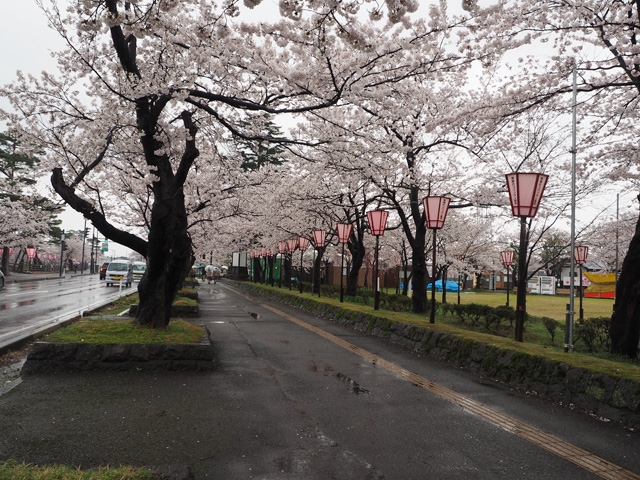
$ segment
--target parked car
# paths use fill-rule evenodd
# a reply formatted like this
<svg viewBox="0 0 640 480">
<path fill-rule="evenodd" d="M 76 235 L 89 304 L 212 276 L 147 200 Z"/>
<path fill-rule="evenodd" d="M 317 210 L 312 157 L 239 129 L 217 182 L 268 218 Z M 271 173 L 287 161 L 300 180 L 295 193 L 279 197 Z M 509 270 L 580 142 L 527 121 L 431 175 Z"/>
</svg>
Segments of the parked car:
<svg viewBox="0 0 640 480">
<path fill-rule="evenodd" d="M 1 269 L 0 271 L 0 289 L 1 291 L 4 287 L 5 283 L 5 278 L 3 273 Z"/>
<path fill-rule="evenodd" d="M 106 262 L 102 264 L 99 271 L 99 278 L 100 280 L 104 280 L 106 277 L 106 273 L 109 262 Z"/>
<path fill-rule="evenodd" d="M 131 287 L 133 280 L 132 263 L 125 259 L 117 259 L 110 262 L 107 268 L 105 278 L 106 286 L 115 285 L 120 285 L 121 283 L 126 287 Z"/>
<path fill-rule="evenodd" d="M 146 262 L 141 262 L 137 261 L 139 262 L 134 262 L 132 266 L 133 276 L 133 280 L 137 282 L 139 282 L 146 271 L 146 266 L 147 268 Z"/>
</svg>

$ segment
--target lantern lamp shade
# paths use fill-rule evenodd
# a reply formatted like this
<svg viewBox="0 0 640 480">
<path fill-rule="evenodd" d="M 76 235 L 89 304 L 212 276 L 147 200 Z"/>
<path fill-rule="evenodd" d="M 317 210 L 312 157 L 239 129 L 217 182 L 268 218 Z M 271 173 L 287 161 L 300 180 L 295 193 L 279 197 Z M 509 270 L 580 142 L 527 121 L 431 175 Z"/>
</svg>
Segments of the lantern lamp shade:
<svg viewBox="0 0 640 480">
<path fill-rule="evenodd" d="M 289 252 L 294 252 L 296 249 L 297 243 L 297 239 L 295 238 L 291 238 L 293 239 L 288 239 L 286 243 L 287 243 L 287 247 Z"/>
<path fill-rule="evenodd" d="M 386 224 L 389 212 L 382 210 L 376 210 L 367 212 L 367 216 L 370 230 L 372 235 L 377 236 L 383 235 L 386 227 Z"/>
<path fill-rule="evenodd" d="M 261 247 L 261 256 L 263 257 L 267 256 L 268 252 L 266 248 L 265 247 Z"/>
<path fill-rule="evenodd" d="M 340 243 L 347 243 L 352 231 L 353 225 L 351 224 L 338 223 L 337 226 L 337 231 L 339 242 Z"/>
<path fill-rule="evenodd" d="M 36 256 L 36 248 L 32 248 L 28 247 L 30 248 L 26 248 L 28 258 L 32 259 L 33 258 Z"/>
<path fill-rule="evenodd" d="M 581 264 L 579 265 L 586 263 L 586 262 L 588 255 L 588 247 L 586 246 L 575 246 L 574 253 L 574 259 L 576 264 Z"/>
<path fill-rule="evenodd" d="M 509 266 L 513 265 L 514 256 L 514 252 L 512 251 L 502 251 L 501 254 L 503 263 L 505 266 Z"/>
<path fill-rule="evenodd" d="M 443 228 L 450 202 L 450 198 L 441 196 L 428 196 L 423 198 L 423 206 L 426 218 L 427 228 L 432 229 L 439 229 Z"/>
<path fill-rule="evenodd" d="M 308 246 L 310 242 L 310 241 L 308 238 L 300 236 L 299 238 L 298 236 L 298 247 L 300 251 L 305 251 Z"/>
<path fill-rule="evenodd" d="M 513 216 L 522 217 L 534 217 L 537 213 L 544 190 L 548 179 L 548 175 L 536 173 L 525 173 L 515 172 L 506 174 L 507 185 L 509 193 Z"/>
<path fill-rule="evenodd" d="M 287 246 L 286 242 L 279 242 L 278 245 L 278 251 L 280 254 L 284 254 L 286 252 Z"/>
<path fill-rule="evenodd" d="M 312 235 L 313 233 L 314 243 L 316 248 L 321 248 L 325 246 L 326 238 L 326 231 L 324 230 L 313 230 Z"/>
</svg>

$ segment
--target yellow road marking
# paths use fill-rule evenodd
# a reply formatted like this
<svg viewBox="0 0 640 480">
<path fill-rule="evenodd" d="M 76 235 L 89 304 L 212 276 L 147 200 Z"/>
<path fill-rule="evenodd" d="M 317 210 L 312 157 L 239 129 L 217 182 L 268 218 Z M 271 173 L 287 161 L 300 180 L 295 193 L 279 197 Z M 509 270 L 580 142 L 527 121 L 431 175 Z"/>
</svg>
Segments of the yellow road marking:
<svg viewBox="0 0 640 480">
<path fill-rule="evenodd" d="M 236 293 L 270 311 L 320 336 L 401 378 L 459 406 L 472 413 L 538 446 L 575 464 L 582 468 L 603 478 L 612 480 L 633 479 L 640 480 L 640 476 L 600 457 L 521 421 L 421 376 L 317 327 L 296 318 L 276 308 L 259 302 L 234 289 L 229 288 Z"/>
</svg>

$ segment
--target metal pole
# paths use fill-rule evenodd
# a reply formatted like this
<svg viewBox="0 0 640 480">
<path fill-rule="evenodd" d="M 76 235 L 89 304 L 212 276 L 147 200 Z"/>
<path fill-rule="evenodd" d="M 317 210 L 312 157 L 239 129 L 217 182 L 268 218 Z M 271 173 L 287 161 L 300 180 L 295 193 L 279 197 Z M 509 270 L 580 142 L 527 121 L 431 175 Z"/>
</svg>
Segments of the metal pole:
<svg viewBox="0 0 640 480">
<path fill-rule="evenodd" d="M 509 306 L 509 265 L 506 265 L 507 271 L 506 283 L 507 297 L 506 302 L 506 306 Z"/>
<path fill-rule="evenodd" d="M 84 265 L 85 247 L 87 234 L 86 221 L 86 217 L 84 220 L 83 241 L 82 251 L 81 260 L 81 276 L 83 273 Z"/>
<path fill-rule="evenodd" d="M 570 299 L 568 315 L 566 319 L 565 334 L 565 343 L 564 348 L 565 352 L 572 352 L 573 348 L 573 328 L 574 320 L 575 274 L 575 260 L 574 256 L 575 246 L 575 214 L 576 192 L 576 134 L 577 112 L 577 70 L 574 64 L 573 73 L 573 93 L 572 116 L 572 147 L 571 151 L 572 155 L 571 198 L 571 227 L 570 278 Z"/>
<path fill-rule="evenodd" d="M 526 315 L 526 287 L 527 273 L 526 260 L 528 245 L 526 227 L 526 217 L 520 217 L 520 240 L 519 247 L 518 270 L 517 304 L 516 319 L 515 340 L 521 342 L 523 341 L 524 324 Z"/>
<path fill-rule="evenodd" d="M 344 299 L 343 282 L 344 261 L 344 243 L 342 243 L 342 253 L 341 260 L 340 281 L 340 302 L 342 303 Z"/>
<path fill-rule="evenodd" d="M 375 291 L 374 296 L 374 310 L 378 310 L 380 302 L 380 294 L 378 286 L 378 265 L 379 243 L 379 235 L 376 235 L 375 257 L 374 280 L 373 278 Z"/>
<path fill-rule="evenodd" d="M 580 280 L 579 287 L 579 321 L 582 325 L 584 319 L 583 306 L 583 296 L 582 275 L 582 264 L 580 264 L 579 269 Z"/>
<path fill-rule="evenodd" d="M 437 229 L 433 228 L 433 254 L 432 277 L 432 293 L 430 315 L 430 323 L 433 324 L 435 323 L 435 315 L 436 303 L 435 296 L 436 290 L 435 286 L 436 268 L 436 235 Z"/>
<path fill-rule="evenodd" d="M 63 229 L 62 232 L 61 239 L 60 264 L 59 271 L 59 275 L 61 278 L 63 274 L 64 258 L 64 253 L 65 233 Z"/>
</svg>

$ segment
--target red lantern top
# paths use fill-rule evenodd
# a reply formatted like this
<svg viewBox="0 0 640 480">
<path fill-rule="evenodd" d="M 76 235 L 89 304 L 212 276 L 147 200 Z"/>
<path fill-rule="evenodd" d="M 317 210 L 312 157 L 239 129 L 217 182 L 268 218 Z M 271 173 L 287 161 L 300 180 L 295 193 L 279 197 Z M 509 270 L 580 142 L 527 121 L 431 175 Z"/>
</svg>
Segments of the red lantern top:
<svg viewBox="0 0 640 480">
<path fill-rule="evenodd" d="M 337 226 L 337 231 L 338 235 L 339 243 L 347 243 L 352 231 L 353 225 L 351 224 L 338 223 Z"/>
<path fill-rule="evenodd" d="M 298 239 L 298 247 L 300 251 L 305 251 L 308 246 L 310 242 L 310 240 L 309 239 L 305 237 L 299 236 Z"/>
<path fill-rule="evenodd" d="M 586 246 L 575 246 L 574 253 L 574 259 L 576 264 L 580 265 L 585 264 L 588 256 L 588 247 Z"/>
<path fill-rule="evenodd" d="M 514 253 L 513 251 L 502 251 L 501 254 L 503 263 L 505 266 L 509 266 L 513 265 Z"/>
<path fill-rule="evenodd" d="M 288 250 L 290 252 L 294 252 L 296 249 L 297 243 L 297 239 L 295 238 L 291 238 L 293 239 L 289 239 L 286 241 Z"/>
<path fill-rule="evenodd" d="M 443 228 L 450 202 L 449 197 L 437 196 L 428 196 L 423 198 L 423 206 L 425 213 L 427 228 L 432 229 L 439 229 Z"/>
<path fill-rule="evenodd" d="M 287 246 L 286 242 L 279 242 L 278 245 L 278 251 L 280 254 L 284 254 L 286 252 Z"/>
<path fill-rule="evenodd" d="M 316 248 L 321 248 L 325 246 L 326 238 L 326 231 L 324 230 L 315 230 L 311 233 L 313 234 L 314 242 Z"/>
<path fill-rule="evenodd" d="M 35 257 L 36 255 L 36 248 L 32 248 L 28 247 L 29 248 L 26 248 L 28 258 L 31 259 Z"/>
<path fill-rule="evenodd" d="M 548 179 L 548 175 L 533 173 L 523 173 L 515 172 L 506 175 L 507 184 L 509 193 L 513 216 L 524 217 L 535 217 Z"/>
<path fill-rule="evenodd" d="M 383 235 L 386 227 L 386 224 L 389 212 L 382 210 L 373 211 L 367 212 L 368 221 L 370 230 L 372 235 L 377 236 Z"/>
</svg>

